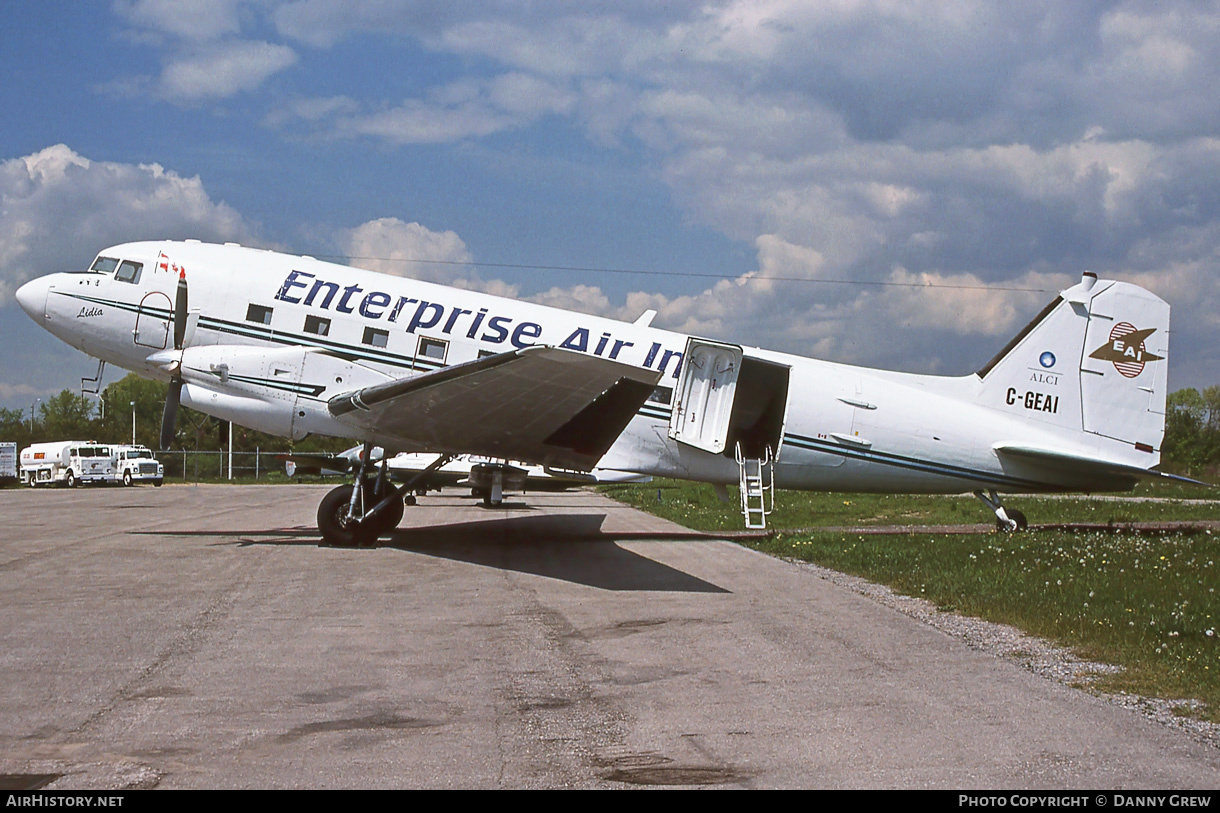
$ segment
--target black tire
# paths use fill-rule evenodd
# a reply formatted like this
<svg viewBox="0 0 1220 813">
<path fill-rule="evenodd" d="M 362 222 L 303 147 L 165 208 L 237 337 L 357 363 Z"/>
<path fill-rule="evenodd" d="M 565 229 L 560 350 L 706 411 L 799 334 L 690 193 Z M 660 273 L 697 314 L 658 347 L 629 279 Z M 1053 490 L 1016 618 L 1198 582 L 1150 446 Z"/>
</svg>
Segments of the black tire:
<svg viewBox="0 0 1220 813">
<path fill-rule="evenodd" d="M 322 535 L 321 546 L 346 547 L 357 547 L 374 542 L 377 535 L 375 531 L 363 526 L 357 522 L 348 522 L 346 518 L 352 492 L 351 485 L 342 485 L 333 489 L 324 497 L 319 506 L 317 516 L 318 528 Z"/>
<path fill-rule="evenodd" d="M 159 479 L 153 481 L 153 485 L 156 487 L 161 487 L 163 484 L 163 480 Z"/>
<path fill-rule="evenodd" d="M 77 480 L 73 471 L 70 468 L 65 478 L 65 483 L 66 487 L 71 488 L 75 488 L 77 485 Z"/>
<path fill-rule="evenodd" d="M 132 476 L 130 470 L 126 470 L 123 474 L 122 482 L 125 487 L 129 487 L 133 485 L 133 481 Z"/>
<path fill-rule="evenodd" d="M 372 537 L 365 541 L 365 545 L 372 546 L 378 537 L 391 533 L 400 523 L 405 511 L 404 501 L 400 499 L 396 499 L 379 513 L 372 525 Z M 371 478 L 366 481 L 365 494 L 365 509 L 370 510 L 385 497 L 397 491 L 389 480 L 382 481 L 381 491 L 376 491 L 377 479 Z"/>
<path fill-rule="evenodd" d="M 374 538 L 391 533 L 397 528 L 403 517 L 405 510 L 403 501 L 396 499 L 375 518 L 373 528 L 375 532 Z"/>
</svg>

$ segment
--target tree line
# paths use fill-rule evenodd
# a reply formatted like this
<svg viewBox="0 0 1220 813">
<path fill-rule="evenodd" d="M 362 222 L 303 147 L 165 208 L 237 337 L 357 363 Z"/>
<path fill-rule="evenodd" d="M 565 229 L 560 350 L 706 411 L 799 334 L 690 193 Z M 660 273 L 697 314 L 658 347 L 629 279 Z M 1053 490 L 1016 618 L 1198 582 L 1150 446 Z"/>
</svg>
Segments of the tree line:
<svg viewBox="0 0 1220 813">
<path fill-rule="evenodd" d="M 1200 390 L 1190 388 L 1176 391 L 1168 397 L 1166 420 L 1166 433 L 1162 448 L 1162 458 L 1174 472 L 1189 475 L 1216 474 L 1220 466 L 1220 384 Z"/>
</svg>

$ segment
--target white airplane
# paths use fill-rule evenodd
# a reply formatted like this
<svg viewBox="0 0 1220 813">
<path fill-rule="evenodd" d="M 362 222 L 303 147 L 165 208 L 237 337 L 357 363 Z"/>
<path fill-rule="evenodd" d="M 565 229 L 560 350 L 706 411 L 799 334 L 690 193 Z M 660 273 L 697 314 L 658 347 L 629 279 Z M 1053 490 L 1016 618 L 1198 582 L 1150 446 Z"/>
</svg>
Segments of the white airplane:
<svg viewBox="0 0 1220 813">
<path fill-rule="evenodd" d="M 1129 490 L 1140 477 L 1169 477 L 1157 471 L 1164 429 L 1170 306 L 1139 286 L 1085 275 L 1062 293 L 977 373 L 954 378 L 860 368 L 651 328 L 652 310 L 627 323 L 269 251 L 188 241 L 126 243 L 103 250 L 87 271 L 50 274 L 24 284 L 15 295 L 23 310 L 50 332 L 93 357 L 169 383 L 161 446 L 171 444 L 178 403 L 247 427 L 300 440 L 310 432 L 355 439 L 366 445 L 358 477 L 324 497 L 317 516 L 324 544 L 369 545 L 400 522 L 404 499 L 452 456 L 474 454 L 578 471 L 601 469 L 709 482 L 724 495 L 726 484 L 739 483 L 747 527 L 762 527 L 776 488 L 897 493 L 976 493 L 1007 530 L 1026 525 L 1021 513 L 1003 508 L 998 492 Z M 373 447 L 438 455 L 429 470 L 395 487 L 367 453 Z"/>
</svg>

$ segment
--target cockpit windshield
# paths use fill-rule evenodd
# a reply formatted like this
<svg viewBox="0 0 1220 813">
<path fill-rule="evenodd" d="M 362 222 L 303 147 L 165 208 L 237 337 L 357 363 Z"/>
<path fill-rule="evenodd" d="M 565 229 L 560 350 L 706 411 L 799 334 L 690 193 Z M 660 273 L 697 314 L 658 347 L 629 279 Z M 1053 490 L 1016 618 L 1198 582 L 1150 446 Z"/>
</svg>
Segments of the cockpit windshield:
<svg viewBox="0 0 1220 813">
<path fill-rule="evenodd" d="M 118 259 L 102 256 L 99 255 L 93 264 L 90 269 L 91 272 L 109 274 L 113 273 L 119 262 Z"/>
</svg>

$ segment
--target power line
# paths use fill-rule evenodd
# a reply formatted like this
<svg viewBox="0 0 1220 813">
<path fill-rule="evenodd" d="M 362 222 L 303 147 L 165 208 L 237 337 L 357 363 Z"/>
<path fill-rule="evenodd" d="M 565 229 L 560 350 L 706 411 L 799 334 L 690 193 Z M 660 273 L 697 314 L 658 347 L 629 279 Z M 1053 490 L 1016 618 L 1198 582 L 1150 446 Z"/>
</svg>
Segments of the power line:
<svg viewBox="0 0 1220 813">
<path fill-rule="evenodd" d="M 595 267 L 525 264 L 387 257 L 356 256 L 317 254 L 312 256 L 322 259 L 332 259 L 352 261 L 371 261 L 447 265 L 500 269 L 558 271 L 588 273 L 718 279 L 754 281 L 777 281 L 884 287 L 930 288 L 958 290 L 975 290 L 1044 293 L 1055 293 L 1052 289 L 1011 286 L 965 285 L 957 284 L 861 280 L 754 275 L 750 276 L 704 272 L 684 272 Z"/>
</svg>

